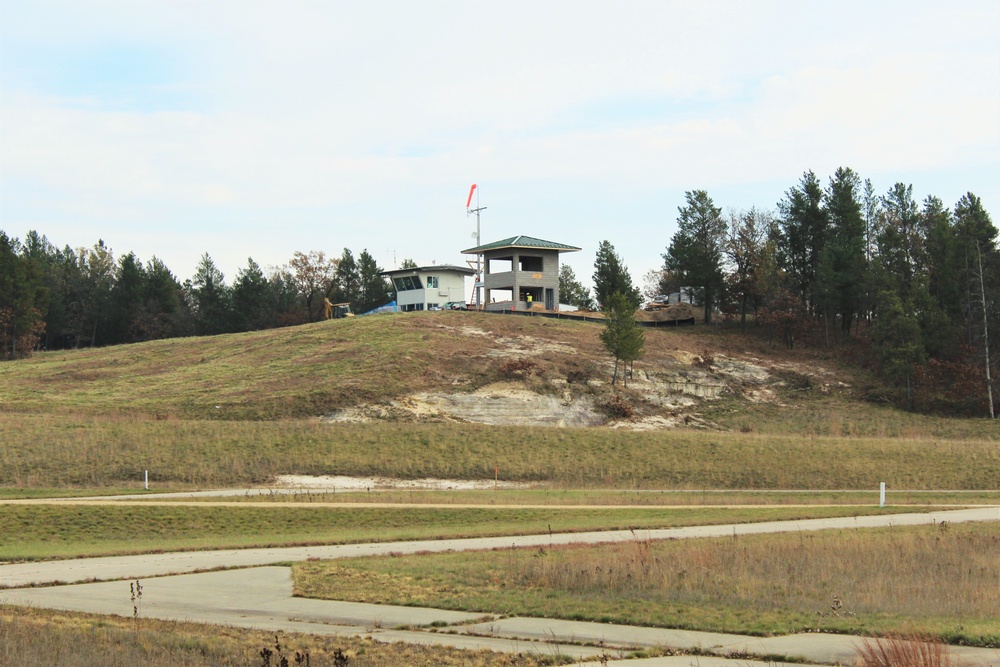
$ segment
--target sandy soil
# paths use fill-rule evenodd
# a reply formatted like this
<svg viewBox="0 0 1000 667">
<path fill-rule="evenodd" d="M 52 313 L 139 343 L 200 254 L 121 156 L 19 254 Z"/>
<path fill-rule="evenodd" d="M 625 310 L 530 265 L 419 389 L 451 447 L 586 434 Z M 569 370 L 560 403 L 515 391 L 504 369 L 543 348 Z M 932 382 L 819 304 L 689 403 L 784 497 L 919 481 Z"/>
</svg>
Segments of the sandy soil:
<svg viewBox="0 0 1000 667">
<path fill-rule="evenodd" d="M 428 478 L 411 480 L 377 477 L 321 476 L 293 475 L 281 475 L 276 478 L 274 485 L 279 488 L 288 488 L 321 490 L 407 489 L 460 490 L 517 489 L 531 488 L 530 484 L 490 480 L 461 480 Z"/>
</svg>

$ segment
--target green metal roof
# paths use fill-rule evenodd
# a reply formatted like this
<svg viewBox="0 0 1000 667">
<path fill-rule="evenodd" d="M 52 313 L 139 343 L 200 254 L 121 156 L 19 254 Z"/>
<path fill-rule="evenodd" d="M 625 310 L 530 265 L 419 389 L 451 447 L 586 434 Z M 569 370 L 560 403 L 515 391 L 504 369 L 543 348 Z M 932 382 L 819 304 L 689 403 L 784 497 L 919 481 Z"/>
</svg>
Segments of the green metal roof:
<svg viewBox="0 0 1000 667">
<path fill-rule="evenodd" d="M 453 265 L 433 265 L 429 266 L 415 267 L 405 269 L 398 269 L 382 271 L 380 275 L 390 276 L 394 274 L 398 274 L 422 272 L 428 273 L 439 272 L 456 272 L 468 275 L 474 275 L 475 271 L 472 268 Z"/>
<path fill-rule="evenodd" d="M 581 248 L 563 244 L 548 241 L 524 235 L 519 235 L 513 237 L 468 249 L 462 251 L 462 254 L 481 254 L 488 251 L 510 248 L 522 248 L 552 250 L 563 252 L 580 251 Z"/>
</svg>

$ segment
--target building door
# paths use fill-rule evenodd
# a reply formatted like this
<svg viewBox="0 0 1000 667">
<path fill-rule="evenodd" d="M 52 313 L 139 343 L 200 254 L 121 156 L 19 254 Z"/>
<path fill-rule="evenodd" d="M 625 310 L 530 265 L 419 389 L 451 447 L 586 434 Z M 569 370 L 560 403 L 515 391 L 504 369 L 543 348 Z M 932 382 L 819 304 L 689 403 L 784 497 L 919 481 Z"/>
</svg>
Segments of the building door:
<svg viewBox="0 0 1000 667">
<path fill-rule="evenodd" d="M 554 303 L 554 290 L 550 288 L 545 288 L 545 308 L 548 310 L 556 310 L 557 306 Z"/>
</svg>

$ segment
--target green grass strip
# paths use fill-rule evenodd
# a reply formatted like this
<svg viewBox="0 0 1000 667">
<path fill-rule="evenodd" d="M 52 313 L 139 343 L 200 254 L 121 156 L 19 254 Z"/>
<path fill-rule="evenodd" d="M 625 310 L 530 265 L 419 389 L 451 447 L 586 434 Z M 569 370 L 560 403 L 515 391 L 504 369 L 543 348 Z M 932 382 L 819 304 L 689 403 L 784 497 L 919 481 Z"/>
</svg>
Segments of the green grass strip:
<svg viewBox="0 0 1000 667">
<path fill-rule="evenodd" d="M 391 508 L 265 507 L 65 505 L 0 505 L 0 559 L 18 560 L 242 547 L 350 543 L 614 529 L 650 528 L 855 515 L 880 513 L 879 509 L 824 507 L 809 508 L 671 509 L 540 509 L 518 508 L 477 509 L 465 508 Z M 904 508 L 888 508 L 880 512 L 908 511 Z"/>
</svg>

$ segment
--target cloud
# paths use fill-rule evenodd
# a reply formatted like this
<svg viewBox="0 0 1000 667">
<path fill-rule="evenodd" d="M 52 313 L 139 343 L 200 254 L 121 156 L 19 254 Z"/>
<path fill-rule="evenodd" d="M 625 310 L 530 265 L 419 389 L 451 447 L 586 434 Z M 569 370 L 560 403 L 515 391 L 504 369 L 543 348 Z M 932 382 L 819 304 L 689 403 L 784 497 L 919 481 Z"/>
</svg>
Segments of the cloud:
<svg viewBox="0 0 1000 667">
<path fill-rule="evenodd" d="M 622 250 L 656 264 L 685 189 L 708 188 L 714 195 L 754 198 L 747 203 L 769 208 L 809 167 L 824 176 L 842 164 L 887 180 L 925 174 L 921 190 L 934 191 L 939 182 L 995 183 L 979 193 L 995 211 L 1000 194 L 1000 53 L 995 32 L 1000 10 L 995 2 L 932 3 L 651 2 L 357 3 L 142 2 L 97 0 L 81 3 L 7 3 L 0 29 L 0 198 L 0 225 L 22 235 L 31 224 L 54 238 L 65 231 L 89 245 L 99 237 L 146 257 L 160 250 L 167 226 L 186 238 L 166 260 L 180 275 L 189 275 L 200 253 L 208 249 L 230 275 L 252 254 L 264 264 L 282 263 L 294 250 L 385 245 L 379 258 L 385 264 L 393 246 L 407 256 L 447 259 L 449 245 L 436 237 L 466 222 L 459 204 L 473 180 L 494 198 L 490 215 L 517 210 L 523 234 L 546 228 L 556 240 L 611 236 L 611 230 L 580 228 L 623 210 L 635 218 L 619 228 Z M 648 236 L 649 210 L 659 216 L 657 251 L 631 236 Z"/>
</svg>

